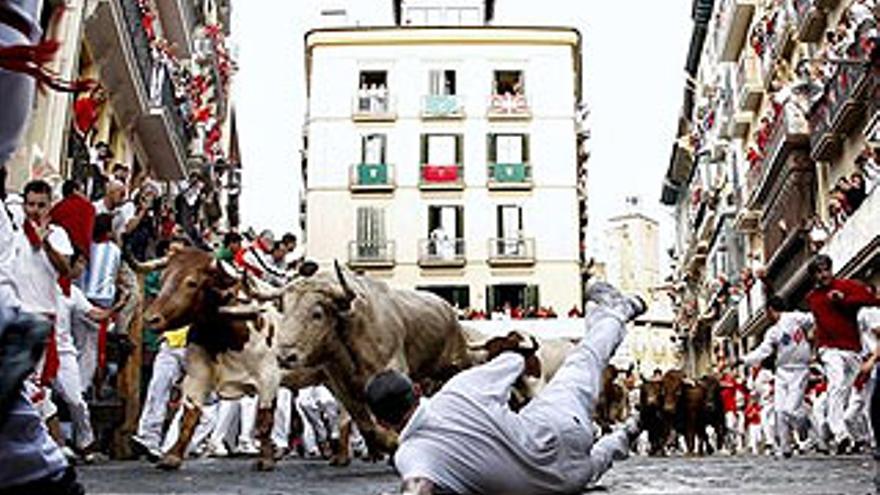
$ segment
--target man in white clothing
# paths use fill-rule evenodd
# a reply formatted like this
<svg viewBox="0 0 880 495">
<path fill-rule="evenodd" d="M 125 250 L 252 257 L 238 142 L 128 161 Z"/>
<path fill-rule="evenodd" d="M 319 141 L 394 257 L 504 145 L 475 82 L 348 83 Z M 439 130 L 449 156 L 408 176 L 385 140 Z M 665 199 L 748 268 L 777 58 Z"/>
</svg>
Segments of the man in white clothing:
<svg viewBox="0 0 880 495">
<path fill-rule="evenodd" d="M 777 444 L 777 454 L 786 457 L 792 456 L 791 437 L 794 431 L 803 431 L 805 424 L 803 401 L 809 375 L 809 366 L 811 351 L 808 335 L 814 323 L 811 313 L 796 311 L 787 311 L 781 298 L 774 296 L 767 302 L 767 315 L 773 326 L 767 331 L 761 344 L 742 359 L 747 366 L 754 366 L 775 353 L 776 357 L 775 388 L 773 397 L 773 407 L 775 411 Z"/>
<path fill-rule="evenodd" d="M 394 457 L 394 463 L 403 480 L 401 493 L 428 494 L 439 492 L 520 495 L 535 495 L 549 493 L 579 493 L 609 469 L 613 460 L 620 460 L 628 455 L 629 445 L 640 432 L 637 419 L 628 420 L 625 427 L 595 442 L 591 418 L 601 389 L 601 374 L 624 337 L 626 323 L 646 310 L 641 299 L 624 297 L 608 284 L 596 283 L 589 290 L 590 299 L 600 304 L 586 317 L 586 337 L 570 352 L 562 366 L 541 393 L 517 414 L 508 405 L 511 388 L 524 370 L 526 357 L 536 350 L 512 349 L 483 365 L 469 369 L 455 376 L 433 397 L 417 401 L 412 383 L 401 373 L 391 370 L 376 375 L 366 386 L 367 403 L 381 424 L 400 432 L 400 445 Z"/>
</svg>

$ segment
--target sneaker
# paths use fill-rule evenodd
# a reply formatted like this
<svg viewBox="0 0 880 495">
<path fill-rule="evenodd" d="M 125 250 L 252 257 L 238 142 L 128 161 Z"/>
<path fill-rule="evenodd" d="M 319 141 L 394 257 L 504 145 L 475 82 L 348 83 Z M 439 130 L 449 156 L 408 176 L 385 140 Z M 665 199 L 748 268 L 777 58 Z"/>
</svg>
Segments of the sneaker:
<svg viewBox="0 0 880 495">
<path fill-rule="evenodd" d="M 86 452 L 82 458 L 85 464 L 91 465 L 94 464 L 103 464 L 108 462 L 109 458 L 104 454 L 100 452 Z"/>
<path fill-rule="evenodd" d="M 210 457 L 226 457 L 230 454 L 223 441 L 218 442 L 209 442 L 206 454 Z"/>
<path fill-rule="evenodd" d="M 626 296 L 610 284 L 600 281 L 592 283 L 587 290 L 587 299 L 613 311 L 619 312 L 627 321 L 634 319 L 647 311 L 647 304 L 638 296 Z"/>
<path fill-rule="evenodd" d="M 836 451 L 836 455 L 845 455 L 849 453 L 851 445 L 852 445 L 852 441 L 848 437 L 840 440 L 837 444 Z"/>
<path fill-rule="evenodd" d="M 252 441 L 240 441 L 236 451 L 237 454 L 241 455 L 254 456 L 259 454 L 260 452 L 256 444 Z"/>
<path fill-rule="evenodd" d="M 61 447 L 61 451 L 68 462 L 72 463 L 72 464 L 76 462 L 78 458 L 77 454 L 75 453 L 73 449 L 66 445 Z"/>
</svg>

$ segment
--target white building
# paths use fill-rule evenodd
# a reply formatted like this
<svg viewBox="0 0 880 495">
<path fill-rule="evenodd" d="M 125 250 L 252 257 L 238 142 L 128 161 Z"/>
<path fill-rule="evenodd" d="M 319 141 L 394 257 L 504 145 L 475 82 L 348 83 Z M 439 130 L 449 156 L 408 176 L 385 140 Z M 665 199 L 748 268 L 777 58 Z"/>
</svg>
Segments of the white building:
<svg viewBox="0 0 880 495">
<path fill-rule="evenodd" d="M 310 257 L 325 263 L 338 259 L 398 286 L 431 289 L 463 307 L 489 310 L 507 303 L 519 307 L 551 306 L 560 314 L 581 302 L 577 168 L 576 109 L 580 99 L 580 36 L 574 29 L 490 27 L 460 14 L 454 23 L 446 10 L 440 26 L 426 26 L 433 14 L 418 18 L 411 9 L 441 2 L 411 1 L 400 4 L 400 23 L 408 19 L 411 27 L 342 28 L 311 31 L 305 40 L 308 93 L 305 232 Z M 446 2 L 466 10 L 466 3 L 481 6 L 476 19 L 487 19 L 483 2 Z"/>
</svg>

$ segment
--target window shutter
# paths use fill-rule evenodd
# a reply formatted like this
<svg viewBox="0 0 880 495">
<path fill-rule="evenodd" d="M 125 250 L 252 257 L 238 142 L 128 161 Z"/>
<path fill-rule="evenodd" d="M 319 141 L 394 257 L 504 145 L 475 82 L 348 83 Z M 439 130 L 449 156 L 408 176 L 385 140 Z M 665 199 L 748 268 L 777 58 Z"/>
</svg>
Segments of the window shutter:
<svg viewBox="0 0 880 495">
<path fill-rule="evenodd" d="M 429 95 L 439 95 L 443 94 L 443 85 L 442 72 L 438 70 L 429 70 Z"/>
<path fill-rule="evenodd" d="M 463 167 L 464 163 L 464 152 L 463 148 L 464 144 L 464 135 L 460 134 L 455 135 L 456 147 L 456 163 L 459 167 Z"/>
<path fill-rule="evenodd" d="M 368 136 L 365 135 L 361 137 L 361 158 L 360 163 L 367 163 L 367 154 L 368 140 Z"/>
<path fill-rule="evenodd" d="M 496 208 L 496 220 L 497 227 L 496 229 L 498 238 L 504 238 L 504 223 L 503 218 L 504 206 L 498 205 Z"/>
<path fill-rule="evenodd" d="M 380 138 L 380 163 L 387 164 L 386 152 L 387 148 L 387 135 L 381 133 Z"/>
<path fill-rule="evenodd" d="M 491 315 L 491 312 L 495 310 L 495 290 L 494 286 L 488 285 L 490 286 L 486 286 L 486 313 Z"/>
<path fill-rule="evenodd" d="M 524 163 L 530 163 L 529 139 L 530 136 L 527 134 L 522 135 L 522 159 Z"/>
<path fill-rule="evenodd" d="M 420 146 L 420 164 L 428 164 L 428 135 L 422 134 L 420 137 L 421 141 Z"/>
<path fill-rule="evenodd" d="M 525 294 L 525 304 L 526 308 L 533 307 L 537 308 L 540 307 L 539 286 L 537 285 L 530 285 L 526 287 Z"/>
<path fill-rule="evenodd" d="M 497 134 L 487 134 L 487 161 L 492 164 L 496 163 L 497 157 L 496 138 Z"/>
<path fill-rule="evenodd" d="M 445 73 L 445 95 L 456 95 L 456 70 L 446 70 Z"/>
<path fill-rule="evenodd" d="M 455 234 L 456 239 L 464 239 L 464 229 L 463 206 L 459 205 L 455 207 L 456 209 L 456 230 Z"/>
</svg>

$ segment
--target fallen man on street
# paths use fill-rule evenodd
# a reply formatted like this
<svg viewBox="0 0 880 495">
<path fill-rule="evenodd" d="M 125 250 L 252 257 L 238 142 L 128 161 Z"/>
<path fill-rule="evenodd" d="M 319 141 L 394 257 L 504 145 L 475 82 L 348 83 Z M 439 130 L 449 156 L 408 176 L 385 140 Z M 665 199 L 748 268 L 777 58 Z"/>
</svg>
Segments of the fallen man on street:
<svg viewBox="0 0 880 495">
<path fill-rule="evenodd" d="M 394 463 L 402 479 L 401 493 L 424 495 L 444 493 L 502 495 L 531 495 L 555 493 L 580 493 L 609 469 L 613 461 L 628 457 L 630 441 L 640 433 L 638 418 L 630 418 L 621 429 L 595 441 L 592 416 L 599 393 L 602 373 L 625 334 L 625 324 L 647 310 L 642 299 L 624 296 L 608 284 L 596 283 L 589 289 L 589 299 L 598 304 L 586 318 L 586 333 L 580 344 L 572 350 L 559 370 L 543 391 L 517 414 L 507 406 L 511 388 L 523 372 L 528 351 L 504 352 L 488 363 L 459 373 L 432 397 L 420 399 L 408 377 L 391 369 L 377 375 L 367 384 L 366 393 L 370 410 L 383 425 L 400 433 L 400 445 L 394 456 Z"/>
</svg>

